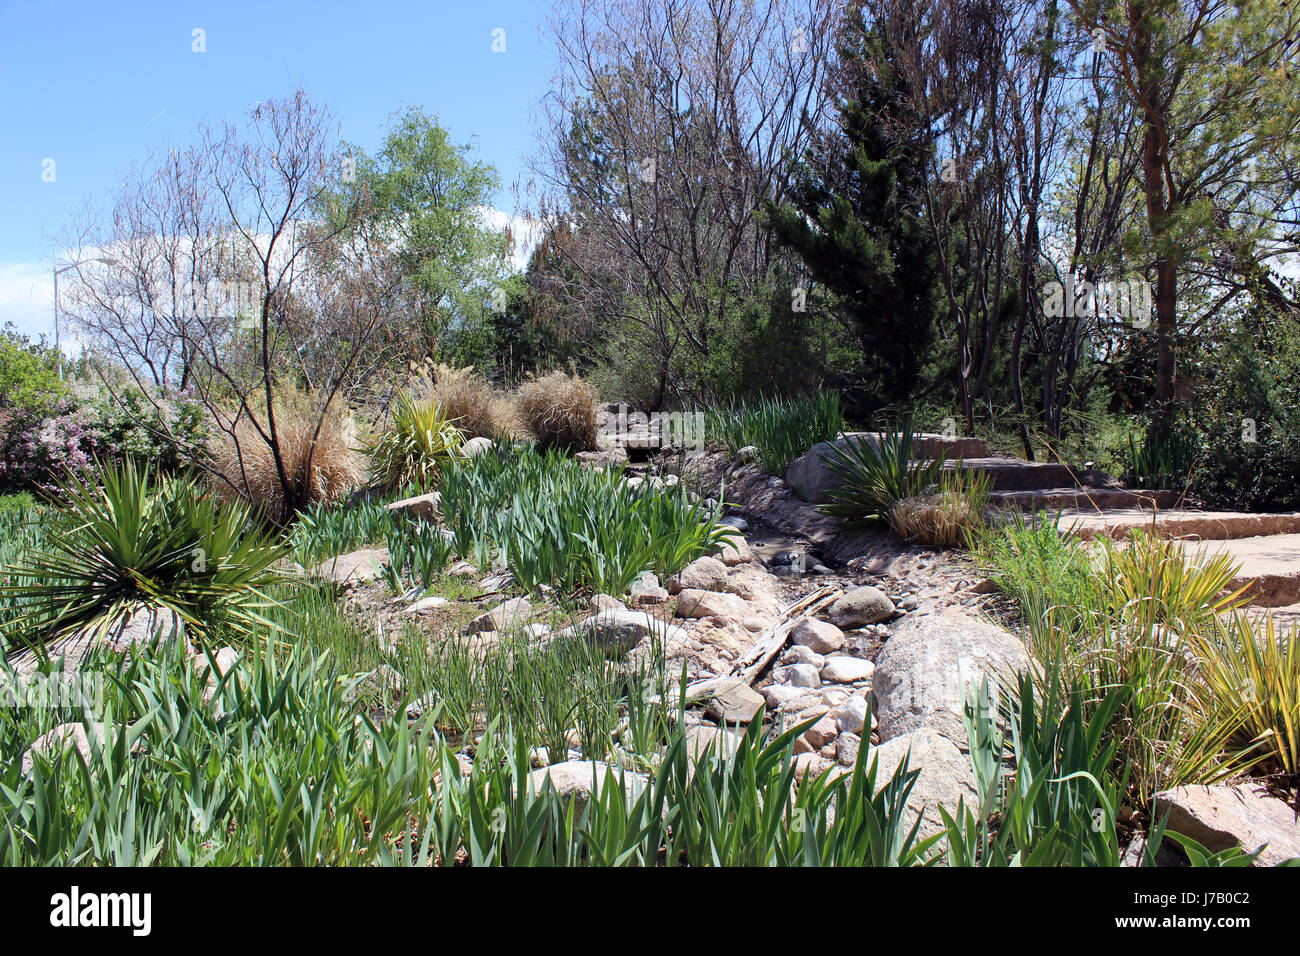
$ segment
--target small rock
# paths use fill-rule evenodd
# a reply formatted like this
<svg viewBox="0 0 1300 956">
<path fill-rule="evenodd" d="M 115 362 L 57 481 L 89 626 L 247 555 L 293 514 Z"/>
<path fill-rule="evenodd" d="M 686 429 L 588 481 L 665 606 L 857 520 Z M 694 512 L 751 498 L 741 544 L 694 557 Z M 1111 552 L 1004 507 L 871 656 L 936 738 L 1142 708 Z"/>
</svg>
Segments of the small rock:
<svg viewBox="0 0 1300 956">
<path fill-rule="evenodd" d="M 491 439 L 481 436 L 467 440 L 460 448 L 460 454 L 464 457 L 475 457 L 487 453 L 495 448 L 495 444 Z"/>
<path fill-rule="evenodd" d="M 834 602 L 828 610 L 828 617 L 831 622 L 842 629 L 850 629 L 876 623 L 893 616 L 895 612 L 894 606 L 887 596 L 875 587 L 861 586 L 848 591 Z"/>
<path fill-rule="evenodd" d="M 820 673 L 821 680 L 838 683 L 853 683 L 859 681 L 870 680 L 875 671 L 875 666 L 872 662 L 852 657 L 838 656 L 828 658 Z"/>
<path fill-rule="evenodd" d="M 411 497 L 395 501 L 385 506 L 387 510 L 414 520 L 422 519 L 431 522 L 436 521 L 441 513 L 441 501 L 439 493 L 435 492 Z"/>
<path fill-rule="evenodd" d="M 785 667 L 773 669 L 773 678 L 778 681 L 795 687 L 810 688 L 820 686 L 821 682 L 818 669 L 810 664 L 796 664 Z"/>
<path fill-rule="evenodd" d="M 806 646 L 816 653 L 824 655 L 842 649 L 845 643 L 845 635 L 838 626 L 812 618 L 801 622 L 791 631 L 791 640 L 796 645 Z"/>
<path fill-rule="evenodd" d="M 808 664 L 812 666 L 818 671 L 824 666 L 825 660 L 823 656 L 806 645 L 795 644 L 788 648 L 781 656 L 781 663 L 789 665 L 794 664 Z"/>
<path fill-rule="evenodd" d="M 467 633 L 474 634 L 485 632 L 498 632 L 521 628 L 533 611 L 531 603 L 524 596 L 508 600 L 495 608 L 478 616 L 467 626 Z"/>
<path fill-rule="evenodd" d="M 868 708 L 866 698 L 859 696 L 853 696 L 837 706 L 832 711 L 841 732 L 856 734 L 860 733 L 865 723 Z"/>
<path fill-rule="evenodd" d="M 715 557 L 703 556 L 690 563 L 677 575 L 669 579 L 667 589 L 674 594 L 689 589 L 712 591 L 724 591 L 727 581 L 727 566 Z"/>
<path fill-rule="evenodd" d="M 446 599 L 438 596 L 427 596 L 413 603 L 403 610 L 403 614 L 407 616 L 416 616 L 429 613 L 436 609 L 445 606 L 450 602 Z"/>
<path fill-rule="evenodd" d="M 596 614 L 604 612 L 623 611 L 629 610 L 623 603 L 610 595 L 598 593 L 593 595 L 590 599 L 589 606 L 592 612 Z"/>
<path fill-rule="evenodd" d="M 739 534 L 727 536 L 717 547 L 714 553 L 719 556 L 724 565 L 730 567 L 746 563 L 752 560 L 752 552 L 744 537 Z"/>
<path fill-rule="evenodd" d="M 855 766 L 860 748 L 861 738 L 855 733 L 841 733 L 836 742 L 836 759 L 839 764 L 846 767 Z"/>
<path fill-rule="evenodd" d="M 676 613 L 677 617 L 697 619 L 711 617 L 718 618 L 725 622 L 738 622 L 749 616 L 749 607 L 743 599 L 733 594 L 701 590 L 692 588 L 683 590 L 679 593 Z"/>
</svg>

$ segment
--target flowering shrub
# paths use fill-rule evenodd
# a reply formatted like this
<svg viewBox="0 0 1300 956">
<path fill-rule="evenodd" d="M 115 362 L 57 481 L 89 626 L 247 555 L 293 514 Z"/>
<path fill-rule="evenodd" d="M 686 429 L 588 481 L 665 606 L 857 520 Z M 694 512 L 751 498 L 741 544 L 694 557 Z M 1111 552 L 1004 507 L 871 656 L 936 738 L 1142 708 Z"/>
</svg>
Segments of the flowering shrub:
<svg viewBox="0 0 1300 956">
<path fill-rule="evenodd" d="M 58 399 L 49 410 L 28 407 L 0 410 L 0 488 L 11 490 L 38 490 L 52 493 L 67 477 L 78 475 L 94 467 L 97 458 L 101 463 L 120 462 L 128 458 L 166 472 L 180 467 L 181 457 L 175 444 L 165 437 L 165 431 L 156 424 L 163 415 L 170 430 L 184 446 L 202 448 L 204 437 L 202 407 L 188 399 L 164 402 L 159 413 L 142 394 L 128 392 L 121 396 L 120 404 L 105 396 L 84 402 L 71 397 Z"/>
</svg>

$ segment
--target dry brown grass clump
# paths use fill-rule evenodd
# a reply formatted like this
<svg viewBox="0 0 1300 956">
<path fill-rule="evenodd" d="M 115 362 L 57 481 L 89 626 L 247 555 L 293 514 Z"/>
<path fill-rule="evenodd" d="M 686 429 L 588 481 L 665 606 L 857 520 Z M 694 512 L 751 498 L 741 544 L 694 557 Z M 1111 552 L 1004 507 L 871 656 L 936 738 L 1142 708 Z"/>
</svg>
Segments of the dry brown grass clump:
<svg viewBox="0 0 1300 956">
<path fill-rule="evenodd" d="M 960 471 L 945 476 L 936 493 L 906 498 L 895 502 L 886 513 L 886 522 L 909 543 L 940 548 L 968 547 L 970 533 L 987 525 L 985 514 L 988 505 L 991 482 L 986 476 L 971 476 Z"/>
<path fill-rule="evenodd" d="M 596 405 L 597 391 L 578 376 L 556 371 L 540 378 L 531 377 L 519 388 L 517 404 L 519 418 L 542 447 L 557 447 L 578 451 L 595 448 L 597 433 Z"/>
<path fill-rule="evenodd" d="M 470 367 L 457 369 L 441 364 L 434 369 L 433 382 L 423 393 L 422 397 L 431 399 L 441 407 L 447 417 L 452 419 L 466 438 L 483 437 L 494 439 L 514 434 L 517 429 L 513 405 L 508 397 L 493 390 L 489 384 Z"/>
<path fill-rule="evenodd" d="M 354 445 L 346 422 L 340 414 L 327 417 L 313 443 L 316 418 L 288 409 L 277 412 L 276 423 L 281 454 L 295 495 L 304 504 L 342 501 L 362 486 L 366 473 L 364 457 Z M 214 478 L 213 486 L 224 497 L 244 497 L 268 519 L 278 524 L 286 523 L 292 516 L 293 505 L 281 483 L 271 446 L 261 437 L 251 423 L 244 421 L 235 428 L 235 436 L 225 435 L 217 448 L 213 462 L 214 470 L 226 479 Z"/>
</svg>

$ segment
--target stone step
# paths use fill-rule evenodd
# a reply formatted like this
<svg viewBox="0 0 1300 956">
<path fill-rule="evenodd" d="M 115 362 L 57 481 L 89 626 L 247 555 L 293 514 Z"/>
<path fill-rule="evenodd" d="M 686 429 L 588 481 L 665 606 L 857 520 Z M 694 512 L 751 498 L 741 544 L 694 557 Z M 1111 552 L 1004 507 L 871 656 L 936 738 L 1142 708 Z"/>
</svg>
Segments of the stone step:
<svg viewBox="0 0 1300 956">
<path fill-rule="evenodd" d="M 1154 514 L 1147 508 L 1108 509 L 1099 514 L 1093 509 L 1068 509 L 1060 515 L 1060 527 L 1072 529 L 1076 535 L 1086 540 L 1104 535 L 1121 540 L 1133 529 L 1153 530 L 1161 537 L 1171 539 L 1227 541 L 1255 537 L 1300 534 L 1300 513 L 1261 514 L 1185 509 L 1162 510 Z"/>
<path fill-rule="evenodd" d="M 1077 488 L 1082 484 L 1082 473 L 1063 464 L 1051 462 L 1029 462 L 1017 459 L 1005 458 L 978 457 L 964 459 L 961 463 L 961 468 L 990 475 L 993 480 L 993 491 L 1025 491 L 1050 489 Z M 956 461 L 945 466 L 950 469 L 956 467 Z"/>
<path fill-rule="evenodd" d="M 1180 492 L 1139 489 L 1062 487 L 1054 488 L 991 492 L 990 505 L 1001 510 L 1034 513 L 1042 510 L 1051 513 L 1063 510 L 1088 514 L 1100 514 L 1104 512 L 1118 510 L 1148 511 L 1153 508 L 1166 509 L 1174 506 L 1180 496 Z"/>
<path fill-rule="evenodd" d="M 1248 599 L 1253 606 L 1265 608 L 1288 608 L 1300 601 L 1300 532 L 1257 537 L 1240 538 L 1206 545 L 1206 551 L 1223 550 L 1242 566 L 1231 587 L 1249 586 Z"/>
</svg>

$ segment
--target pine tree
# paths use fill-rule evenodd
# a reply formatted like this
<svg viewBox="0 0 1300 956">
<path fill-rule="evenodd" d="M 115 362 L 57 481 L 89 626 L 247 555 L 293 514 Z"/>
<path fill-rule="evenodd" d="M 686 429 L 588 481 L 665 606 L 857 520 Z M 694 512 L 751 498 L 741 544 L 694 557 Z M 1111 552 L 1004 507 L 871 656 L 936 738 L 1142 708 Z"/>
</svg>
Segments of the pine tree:
<svg viewBox="0 0 1300 956">
<path fill-rule="evenodd" d="M 841 47 L 845 75 L 852 76 L 850 97 L 839 107 L 838 129 L 811 151 L 797 173 L 790 205 L 767 204 L 769 223 L 778 240 L 797 254 L 815 284 L 820 283 L 828 294 L 823 303 L 856 339 L 863 353 L 859 382 L 847 383 L 851 409 L 862 415 L 913 396 L 934 332 L 937 307 L 935 253 L 920 214 L 924 154 L 915 137 L 916 124 L 908 119 L 906 82 L 894 66 L 890 44 L 878 28 L 867 29 L 858 11 L 849 23 Z"/>
</svg>

